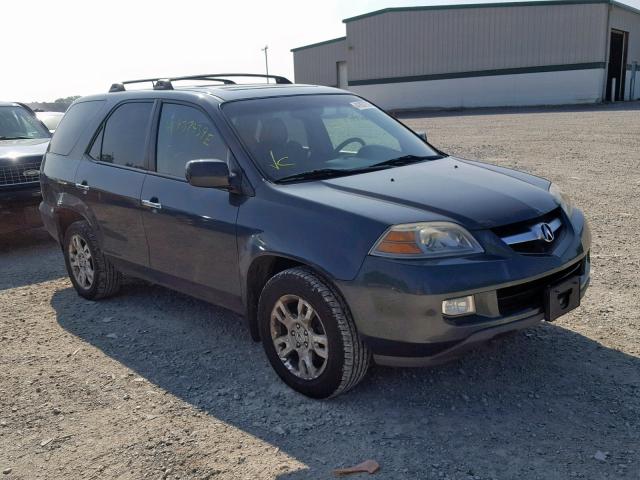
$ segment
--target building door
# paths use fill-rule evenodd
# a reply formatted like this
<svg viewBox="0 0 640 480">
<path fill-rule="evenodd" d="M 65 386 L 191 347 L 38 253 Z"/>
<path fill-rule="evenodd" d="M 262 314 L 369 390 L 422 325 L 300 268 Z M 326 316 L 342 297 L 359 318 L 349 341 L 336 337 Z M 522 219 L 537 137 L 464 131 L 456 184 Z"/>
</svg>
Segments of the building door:
<svg viewBox="0 0 640 480">
<path fill-rule="evenodd" d="M 348 85 L 347 62 L 345 61 L 337 62 L 337 82 L 338 88 L 347 89 Z"/>
<path fill-rule="evenodd" d="M 624 100 L 626 74 L 627 56 L 628 34 L 629 33 L 617 30 L 611 30 L 610 47 L 606 93 L 605 97 L 607 101 L 617 101 Z"/>
</svg>

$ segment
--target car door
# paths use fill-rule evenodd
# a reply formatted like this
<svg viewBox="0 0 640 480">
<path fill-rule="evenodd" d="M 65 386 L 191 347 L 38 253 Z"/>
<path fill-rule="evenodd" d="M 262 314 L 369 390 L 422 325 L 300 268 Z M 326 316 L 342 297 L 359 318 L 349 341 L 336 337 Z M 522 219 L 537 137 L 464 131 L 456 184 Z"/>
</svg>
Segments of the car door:
<svg viewBox="0 0 640 480">
<path fill-rule="evenodd" d="M 142 187 L 148 170 L 147 148 L 154 102 L 150 100 L 122 103 L 113 110 L 97 131 L 90 148 L 76 173 L 76 187 L 93 215 L 97 224 L 103 252 L 113 258 L 116 262 L 120 261 L 126 265 L 147 267 L 149 263 L 148 248 L 142 218 L 142 208 L 140 202 Z"/>
<path fill-rule="evenodd" d="M 163 102 L 156 123 L 154 167 L 147 177 L 142 190 L 143 220 L 148 242 L 151 268 L 161 274 L 159 281 L 197 296 L 203 297 L 230 308 L 239 308 L 241 298 L 236 237 L 237 199 L 227 191 L 209 188 L 194 187 L 187 182 L 185 176 L 185 165 L 189 160 L 202 159 L 217 159 L 229 161 L 231 157 L 230 151 L 211 119 L 204 111 L 193 105 L 181 103 Z"/>
</svg>

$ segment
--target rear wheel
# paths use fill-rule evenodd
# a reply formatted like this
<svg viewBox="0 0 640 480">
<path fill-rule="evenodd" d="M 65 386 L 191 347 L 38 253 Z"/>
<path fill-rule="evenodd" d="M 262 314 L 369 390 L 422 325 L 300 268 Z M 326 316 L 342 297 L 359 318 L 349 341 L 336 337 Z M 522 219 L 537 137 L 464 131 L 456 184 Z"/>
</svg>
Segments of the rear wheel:
<svg viewBox="0 0 640 480">
<path fill-rule="evenodd" d="M 348 309 L 337 293 L 327 283 L 308 268 L 298 267 L 279 273 L 269 280 L 260 297 L 259 314 L 262 342 L 269 361 L 283 381 L 296 390 L 310 397 L 323 398 L 335 396 L 355 386 L 365 376 L 370 360 L 370 353 L 359 337 Z"/>
<path fill-rule="evenodd" d="M 64 236 L 63 248 L 66 267 L 70 278 L 78 294 L 88 299 L 95 300 L 111 296 L 119 290 L 122 276 L 104 256 L 101 251 L 94 233 L 87 221 L 78 221 L 69 226 Z"/>
</svg>

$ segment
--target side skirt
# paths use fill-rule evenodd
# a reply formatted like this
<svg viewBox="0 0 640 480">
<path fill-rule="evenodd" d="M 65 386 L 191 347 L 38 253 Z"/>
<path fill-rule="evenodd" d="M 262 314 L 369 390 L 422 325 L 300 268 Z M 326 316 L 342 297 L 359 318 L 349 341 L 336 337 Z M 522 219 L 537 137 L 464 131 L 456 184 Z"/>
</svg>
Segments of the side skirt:
<svg viewBox="0 0 640 480">
<path fill-rule="evenodd" d="M 222 307 L 230 310 L 242 316 L 246 313 L 245 306 L 240 295 L 236 296 L 232 295 L 227 292 L 223 292 L 198 284 L 146 267 L 134 264 L 114 257 L 108 256 L 109 261 L 120 271 L 126 275 L 145 280 L 151 283 L 156 284 Z"/>
</svg>

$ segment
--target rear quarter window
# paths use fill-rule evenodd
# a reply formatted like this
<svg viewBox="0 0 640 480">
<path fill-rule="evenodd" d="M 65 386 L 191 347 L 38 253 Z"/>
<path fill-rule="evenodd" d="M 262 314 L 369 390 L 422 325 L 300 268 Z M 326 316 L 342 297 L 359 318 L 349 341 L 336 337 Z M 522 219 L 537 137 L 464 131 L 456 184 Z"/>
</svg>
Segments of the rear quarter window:
<svg viewBox="0 0 640 480">
<path fill-rule="evenodd" d="M 104 100 L 96 100 L 77 103 L 73 104 L 65 114 L 57 128 L 50 143 L 49 151 L 55 154 L 64 155 L 68 155 L 76 144 L 82 132 L 90 123 L 100 110 L 104 104 Z"/>
</svg>

